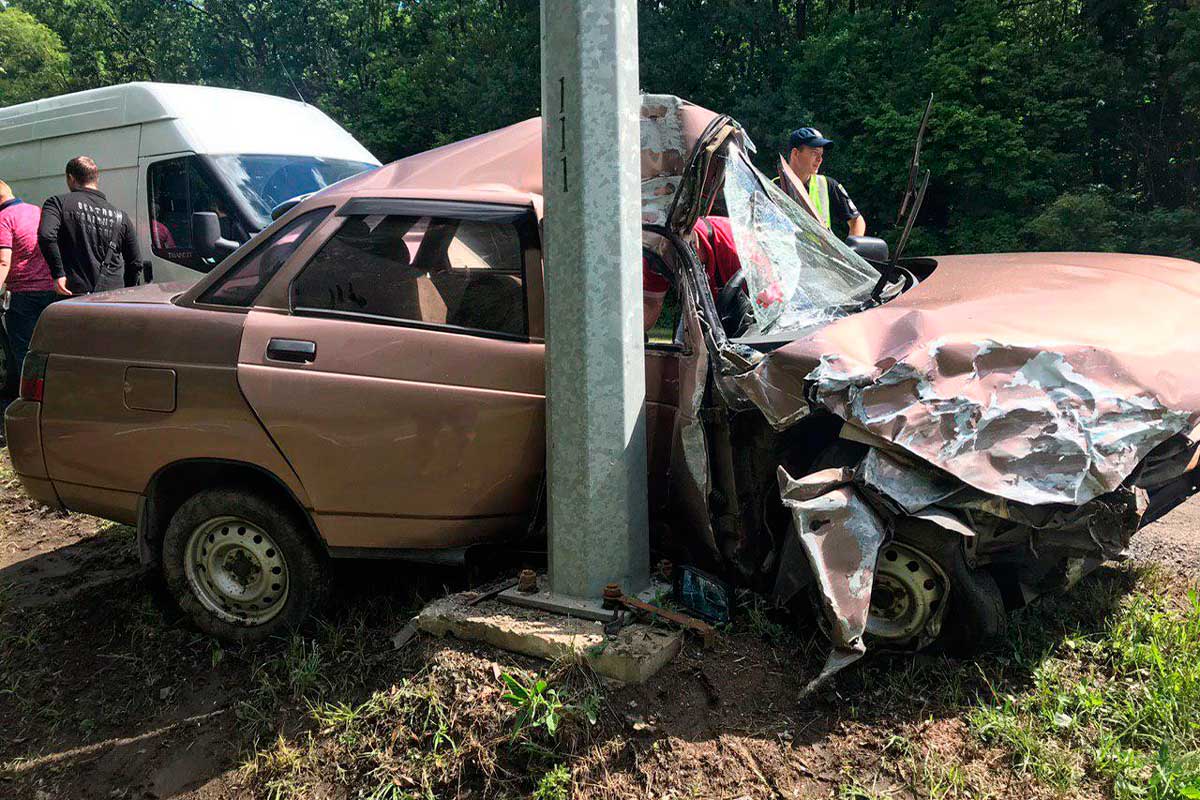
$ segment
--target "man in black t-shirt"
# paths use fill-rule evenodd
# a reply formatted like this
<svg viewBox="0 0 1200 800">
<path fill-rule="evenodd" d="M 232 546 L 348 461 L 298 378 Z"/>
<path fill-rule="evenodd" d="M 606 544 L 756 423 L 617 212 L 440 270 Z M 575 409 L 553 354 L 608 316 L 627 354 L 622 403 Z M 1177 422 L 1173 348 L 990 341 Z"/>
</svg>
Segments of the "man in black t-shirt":
<svg viewBox="0 0 1200 800">
<path fill-rule="evenodd" d="M 823 160 L 825 149 L 832 146 L 832 140 L 826 138 L 816 128 L 807 127 L 794 130 L 790 137 L 787 164 L 806 190 L 817 217 L 830 230 L 834 221 L 847 223 L 850 236 L 866 236 L 866 222 L 842 185 L 831 177 L 818 174 Z"/>
<path fill-rule="evenodd" d="M 132 219 L 127 214 L 111 205 L 98 187 L 99 170 L 92 158 L 81 156 L 71 160 L 66 167 L 68 193 L 51 197 L 43 204 L 37 242 L 55 281 L 55 292 L 65 296 L 84 294 L 135 285 L 142 265 Z"/>
</svg>

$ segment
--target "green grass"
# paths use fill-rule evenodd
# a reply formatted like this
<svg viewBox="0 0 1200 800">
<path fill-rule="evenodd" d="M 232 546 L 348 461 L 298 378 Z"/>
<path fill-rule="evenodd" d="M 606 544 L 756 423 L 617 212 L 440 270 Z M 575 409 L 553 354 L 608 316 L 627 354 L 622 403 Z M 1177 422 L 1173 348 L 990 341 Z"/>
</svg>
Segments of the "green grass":
<svg viewBox="0 0 1200 800">
<path fill-rule="evenodd" d="M 744 629 L 771 645 L 781 645 L 795 635 L 792 628 L 772 618 L 772 612 L 760 594 L 743 593 L 746 594 L 738 608 L 738 613 L 735 619 L 736 626 Z"/>
<path fill-rule="evenodd" d="M 1157 588 L 1154 576 L 1147 576 L 1139 590 L 1120 601 L 1099 631 L 1073 633 L 1032 666 L 1029 688 L 1019 692 L 999 692 L 968 715 L 969 726 L 984 741 L 1001 745 L 1011 751 L 1014 768 L 1057 790 L 1067 791 L 1092 778 L 1110 786 L 1116 800 L 1200 797 L 1200 597 L 1193 588 L 1182 602 Z M 1026 656 L 1017 640 L 1016 656 Z"/>
<path fill-rule="evenodd" d="M 570 795 L 571 785 L 571 776 L 569 768 L 564 764 L 557 764 L 541 776 L 532 796 L 533 800 L 566 800 Z"/>
<path fill-rule="evenodd" d="M 550 687 L 547 681 L 540 677 L 527 682 L 521 680 L 509 673 L 503 673 L 500 677 L 508 690 L 501 698 L 515 707 L 517 711 L 513 726 L 513 736 L 515 740 L 541 728 L 551 737 L 555 736 L 560 722 L 567 710 L 556 689 Z"/>
</svg>

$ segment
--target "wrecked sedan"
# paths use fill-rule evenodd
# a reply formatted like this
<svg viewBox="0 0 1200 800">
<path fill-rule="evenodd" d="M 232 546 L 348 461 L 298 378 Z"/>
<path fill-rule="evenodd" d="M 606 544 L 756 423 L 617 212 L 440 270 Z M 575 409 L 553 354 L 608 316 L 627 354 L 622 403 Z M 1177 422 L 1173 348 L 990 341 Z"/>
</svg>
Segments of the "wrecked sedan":
<svg viewBox="0 0 1200 800">
<path fill-rule="evenodd" d="M 834 645 L 824 678 L 861 655 L 868 644 L 910 650 L 937 642 L 969 650 L 1003 628 L 1006 609 L 1067 585 L 1124 549 L 1133 531 L 1195 492 L 1200 389 L 1189 330 L 1200 293 L 1200 264 L 1163 258 L 1094 254 L 1020 254 L 888 260 L 880 241 L 843 244 L 751 164 L 752 143 L 734 120 L 669 96 L 645 96 L 642 109 L 644 259 L 672 286 L 645 352 L 649 480 L 655 552 L 713 571 L 782 604 L 816 601 Z M 227 638 L 255 639 L 302 620 L 324 589 L 327 560 L 346 556 L 445 557 L 539 533 L 538 490 L 544 468 L 541 123 L 535 119 L 387 165 L 305 199 L 193 287 L 147 286 L 58 303 L 41 318 L 6 425 L 15 468 L 30 495 L 47 504 L 137 525 L 139 549 L 201 629 Z M 688 233 L 707 215 L 727 216 L 743 269 L 714 296 Z"/>
</svg>

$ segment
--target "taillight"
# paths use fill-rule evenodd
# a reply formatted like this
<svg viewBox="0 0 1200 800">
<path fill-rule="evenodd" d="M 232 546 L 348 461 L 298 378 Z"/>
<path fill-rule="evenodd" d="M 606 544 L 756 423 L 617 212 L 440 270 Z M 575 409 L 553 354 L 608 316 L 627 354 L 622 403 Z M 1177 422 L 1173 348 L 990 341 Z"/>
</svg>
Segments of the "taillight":
<svg viewBox="0 0 1200 800">
<path fill-rule="evenodd" d="M 45 353 L 27 352 L 22 367 L 19 391 L 21 399 L 29 401 L 39 402 L 43 401 L 45 372 L 48 358 Z"/>
</svg>

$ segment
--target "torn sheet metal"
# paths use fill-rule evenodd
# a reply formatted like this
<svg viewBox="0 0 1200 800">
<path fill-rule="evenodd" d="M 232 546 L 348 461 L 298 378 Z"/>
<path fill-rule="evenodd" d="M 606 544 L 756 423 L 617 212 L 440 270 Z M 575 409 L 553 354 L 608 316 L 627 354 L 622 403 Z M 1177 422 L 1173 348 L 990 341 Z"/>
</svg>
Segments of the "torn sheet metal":
<svg viewBox="0 0 1200 800">
<path fill-rule="evenodd" d="M 914 459 L 903 459 L 887 454 L 876 448 L 870 448 L 858 469 L 859 480 L 865 485 L 896 504 L 905 512 L 912 514 L 945 500 L 961 490 L 964 486 L 960 480 L 920 463 L 913 463 Z"/>
<path fill-rule="evenodd" d="M 932 522 L 947 530 L 969 538 L 979 533 L 991 535 L 1001 528 L 1023 527 L 1028 537 L 1040 532 L 1051 533 L 1060 548 L 1071 549 L 1106 558 L 1120 557 L 1140 522 L 1147 505 L 1146 492 L 1140 488 L 1121 486 L 1077 506 L 1063 504 L 1031 505 L 993 496 L 969 486 L 946 473 L 914 459 L 870 448 L 856 469 L 856 481 L 884 502 L 894 504 L 898 512 Z"/>
<path fill-rule="evenodd" d="M 674 201 L 693 143 L 687 140 L 680 114 L 684 101 L 671 95 L 643 95 L 640 120 L 642 191 L 642 223 L 665 225 L 670 205 Z"/>
<path fill-rule="evenodd" d="M 1200 419 L 1200 378 L 1193 367 L 1200 357 L 1196 338 L 1181 334 L 1194 326 L 1194 309 L 1200 305 L 1200 273 L 1191 262 L 1148 256 L 1073 254 L 1009 254 L 939 258 L 936 270 L 917 287 L 882 306 L 839 319 L 775 351 L 737 382 L 760 387 L 746 394 L 772 422 L 792 419 L 809 405 L 822 406 L 987 494 L 1030 505 L 1062 503 L 1078 506 L 1117 488 L 1151 450 L 1174 435 L 1192 430 Z"/>
<path fill-rule="evenodd" d="M 1081 372 L 1062 354 L 1022 347 L 1008 347 L 993 341 L 954 346 L 954 355 L 944 356 L 942 340 L 909 353 L 906 360 L 881 369 L 851 364 L 838 355 L 826 356 L 806 378 L 815 384 L 816 398 L 840 416 L 849 418 L 937 466 L 957 474 L 964 482 L 1007 498 L 1031 504 L 1064 502 L 1078 505 L 1115 488 L 1157 444 L 1190 425 L 1188 413 L 1167 408 L 1154 397 L 1138 392 L 1127 394 Z M 942 359 L 957 361 L 964 371 L 949 377 L 938 370 Z"/>
<path fill-rule="evenodd" d="M 709 506 L 712 481 L 708 445 L 703 423 L 700 417 L 710 361 L 692 291 L 681 286 L 684 353 L 679 356 L 679 400 L 672 446 L 670 474 L 673 516 L 678 522 L 681 529 L 696 533 L 713 564 L 720 564 L 721 551 L 717 541 Z"/>
<path fill-rule="evenodd" d="M 795 530 L 803 545 L 822 597 L 822 609 L 828 619 L 834 647 L 822 671 L 802 692 L 802 697 L 811 694 L 839 671 L 865 654 L 863 638 L 867 623 L 876 561 L 886 534 L 885 523 L 862 498 L 852 482 L 853 471 L 845 468 L 831 468 L 808 475 L 798 480 L 791 477 L 782 466 L 777 473 L 782 501 L 791 514 Z"/>
</svg>

